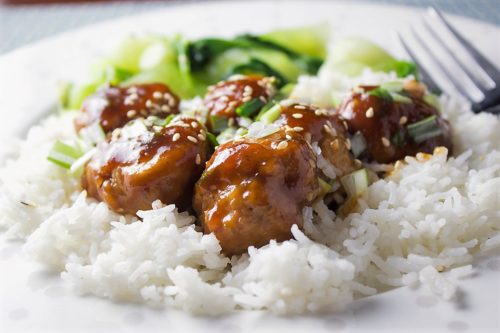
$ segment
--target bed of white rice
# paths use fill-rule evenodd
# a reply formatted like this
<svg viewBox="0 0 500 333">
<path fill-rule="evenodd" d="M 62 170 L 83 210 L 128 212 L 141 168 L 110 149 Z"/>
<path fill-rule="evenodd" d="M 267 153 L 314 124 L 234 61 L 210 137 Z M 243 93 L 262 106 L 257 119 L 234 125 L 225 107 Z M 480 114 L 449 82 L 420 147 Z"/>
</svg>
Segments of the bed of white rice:
<svg viewBox="0 0 500 333">
<path fill-rule="evenodd" d="M 410 158 L 387 178 L 375 182 L 359 200 L 357 211 L 342 219 L 320 202 L 304 210 L 305 229 L 292 228 L 294 239 L 281 243 L 272 242 L 261 249 L 250 248 L 248 254 L 228 259 L 220 253 L 220 247 L 214 235 L 205 235 L 193 225 L 195 217 L 177 212 L 176 207 L 155 202 L 151 210 L 138 213 L 140 219 L 121 216 L 109 210 L 106 205 L 86 197 L 77 180 L 69 176 L 66 171 L 47 161 L 45 157 L 55 138 L 72 138 L 72 113 L 50 117 L 32 129 L 25 140 L 17 142 L 8 161 L 0 168 L 0 227 L 5 229 L 5 237 L 27 239 L 24 249 L 27 256 L 61 273 L 61 277 L 79 293 L 117 300 L 145 303 L 157 307 L 172 306 L 196 313 L 216 314 L 237 310 L 266 309 L 278 314 L 329 311 L 342 308 L 354 299 L 399 286 L 424 284 L 443 299 L 453 299 L 458 287 L 455 279 L 473 274 L 473 255 L 500 246 L 500 122 L 498 117 L 486 114 L 472 115 L 465 102 L 445 96 L 441 98 L 443 112 L 453 126 L 455 150 L 452 158 L 445 149 L 438 149 L 432 157 L 420 156 Z M 394 79 L 393 75 L 365 72 L 360 78 L 350 79 L 333 74 L 326 68 L 316 77 L 302 77 L 294 93 L 295 98 L 325 106 L 330 105 L 332 91 L 345 92 L 357 83 L 377 83 Z M 450 269 L 452 274 L 439 274 Z"/>
</svg>

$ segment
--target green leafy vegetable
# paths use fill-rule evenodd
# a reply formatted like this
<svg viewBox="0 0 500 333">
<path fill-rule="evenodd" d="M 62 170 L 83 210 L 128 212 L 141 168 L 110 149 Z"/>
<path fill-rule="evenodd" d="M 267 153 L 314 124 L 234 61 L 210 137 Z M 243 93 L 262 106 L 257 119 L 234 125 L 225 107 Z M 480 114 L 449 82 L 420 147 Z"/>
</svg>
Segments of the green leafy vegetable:
<svg viewBox="0 0 500 333">
<path fill-rule="evenodd" d="M 231 71 L 231 75 L 238 74 L 261 74 L 265 76 L 274 76 L 276 79 L 278 87 L 282 87 L 288 83 L 287 79 L 279 72 L 274 69 L 261 60 L 254 58 L 250 58 L 249 62 L 235 66 Z"/>
<path fill-rule="evenodd" d="M 368 67 L 375 71 L 389 72 L 394 71 L 398 77 L 405 77 L 411 74 L 416 76 L 417 72 L 416 64 L 410 62 L 396 59 L 381 47 L 365 39 L 357 37 L 350 37 L 339 40 L 335 43 L 331 52 L 331 55 L 327 62 L 326 66 L 333 70 L 349 76 L 357 76 L 361 74 L 364 68 Z"/>
<path fill-rule="evenodd" d="M 413 139 L 416 143 L 420 143 L 431 138 L 438 136 L 442 134 L 442 130 L 438 124 L 436 115 L 432 115 L 418 122 L 411 124 L 407 126 L 408 133 Z"/>
</svg>

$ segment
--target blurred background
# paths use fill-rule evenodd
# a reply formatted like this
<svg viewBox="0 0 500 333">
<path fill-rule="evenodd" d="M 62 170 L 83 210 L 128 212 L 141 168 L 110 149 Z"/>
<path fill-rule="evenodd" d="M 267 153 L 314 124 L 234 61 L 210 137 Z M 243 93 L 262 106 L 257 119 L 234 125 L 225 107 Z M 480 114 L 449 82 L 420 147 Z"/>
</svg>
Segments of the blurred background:
<svg viewBox="0 0 500 333">
<path fill-rule="evenodd" d="M 131 0 L 119 1 L 91 0 L 84 1 L 72 0 L 0 0 L 0 54 L 4 53 L 31 42 L 71 29 L 108 19 L 140 13 L 170 6 L 176 6 L 187 3 L 197 3 L 201 4 L 207 0 L 192 0 L 182 1 L 178 0 L 150 1 Z M 433 5 L 442 10 L 449 13 L 468 17 L 500 26 L 500 0 L 363 0 L 364 2 L 406 5 L 422 7 Z M 350 0 L 359 2 L 361 0 Z"/>
</svg>

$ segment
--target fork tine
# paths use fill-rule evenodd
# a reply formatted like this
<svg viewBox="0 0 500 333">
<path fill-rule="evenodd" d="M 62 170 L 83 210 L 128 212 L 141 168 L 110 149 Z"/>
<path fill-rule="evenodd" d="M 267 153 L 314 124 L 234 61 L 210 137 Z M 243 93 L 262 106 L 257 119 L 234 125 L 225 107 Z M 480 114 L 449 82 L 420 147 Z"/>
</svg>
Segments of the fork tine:
<svg viewBox="0 0 500 333">
<path fill-rule="evenodd" d="M 432 28 L 426 20 L 422 20 L 423 24 L 425 28 L 434 39 L 443 47 L 446 52 L 460 67 L 465 73 L 471 81 L 483 94 L 490 90 L 486 88 L 483 83 L 479 81 L 476 77 L 470 70 L 467 65 L 464 64 L 449 47 L 444 41 L 441 36 L 437 33 Z"/>
<path fill-rule="evenodd" d="M 431 6 L 430 9 L 431 13 L 433 13 L 455 37 L 460 43 L 469 53 L 474 59 L 477 63 L 490 77 L 496 84 L 497 86 L 500 85 L 500 71 L 470 43 L 456 30 L 451 25 L 439 11 L 435 7 Z"/>
<path fill-rule="evenodd" d="M 432 78 L 427 71 L 423 65 L 418 59 L 414 53 L 407 44 L 399 33 L 397 33 L 398 38 L 405 51 L 415 63 L 419 70 L 420 77 L 422 82 L 426 84 L 429 90 L 437 94 L 441 94 L 442 92 L 441 88 L 437 84 Z"/>
<path fill-rule="evenodd" d="M 442 62 L 434 51 L 430 49 L 426 43 L 422 39 L 415 31 L 412 27 L 411 31 L 417 42 L 419 43 L 426 53 L 430 55 L 429 57 L 438 68 L 447 76 L 449 81 L 462 96 L 466 97 L 469 101 L 474 102 L 474 98 L 459 84 L 457 82 L 454 77 L 451 73 Z"/>
</svg>

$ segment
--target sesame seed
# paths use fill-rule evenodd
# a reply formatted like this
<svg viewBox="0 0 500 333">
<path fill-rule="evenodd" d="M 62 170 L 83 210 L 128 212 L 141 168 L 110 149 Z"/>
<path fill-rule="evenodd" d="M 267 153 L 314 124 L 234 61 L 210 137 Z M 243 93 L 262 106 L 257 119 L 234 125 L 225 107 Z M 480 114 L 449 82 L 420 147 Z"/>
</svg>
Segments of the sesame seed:
<svg viewBox="0 0 500 333">
<path fill-rule="evenodd" d="M 370 107 L 366 112 L 365 114 L 367 118 L 372 118 L 374 115 L 374 111 L 372 107 Z"/>
<path fill-rule="evenodd" d="M 160 91 L 155 91 L 152 96 L 154 97 L 152 98 L 158 99 L 162 98 L 163 95 L 162 94 Z"/>
<path fill-rule="evenodd" d="M 259 98 L 263 103 L 267 103 L 267 99 L 263 96 L 260 96 Z"/>
<path fill-rule="evenodd" d="M 325 123 L 323 127 L 326 132 L 330 134 L 333 134 L 331 128 L 332 127 L 330 127 L 326 124 Z"/>
<path fill-rule="evenodd" d="M 147 107 L 149 108 L 153 106 L 153 102 L 152 101 L 148 99 L 148 101 L 147 99 L 145 104 L 146 106 Z"/>
<path fill-rule="evenodd" d="M 251 96 L 244 96 L 242 99 L 243 102 L 245 103 L 250 101 L 251 100 Z"/>
<path fill-rule="evenodd" d="M 298 119 L 303 118 L 303 114 L 299 113 L 294 113 L 292 116 L 293 118 Z"/>
<path fill-rule="evenodd" d="M 335 139 L 331 144 L 334 150 L 338 150 L 340 145 L 339 143 L 339 139 Z"/>
<path fill-rule="evenodd" d="M 130 110 L 126 112 L 128 113 L 126 114 L 128 118 L 134 118 L 132 117 L 136 116 L 137 112 L 134 110 Z"/>
<path fill-rule="evenodd" d="M 282 141 L 277 145 L 277 149 L 281 150 L 287 148 L 288 144 L 288 142 L 286 141 Z"/>
<path fill-rule="evenodd" d="M 234 118 L 229 118 L 228 121 L 228 126 L 230 126 L 230 127 L 234 125 L 235 123 L 235 122 Z"/>
<path fill-rule="evenodd" d="M 161 126 L 153 126 L 154 131 L 159 132 L 161 131 L 163 127 Z"/>
<path fill-rule="evenodd" d="M 199 142 L 198 141 L 195 137 L 191 136 L 188 136 L 187 139 L 192 142 L 195 143 Z"/>
<path fill-rule="evenodd" d="M 347 123 L 345 120 L 342 122 L 345 129 L 348 130 L 349 128 Z"/>
<path fill-rule="evenodd" d="M 293 127 L 293 129 L 295 132 L 299 132 L 303 131 L 303 128 L 298 126 L 297 127 Z"/>
<path fill-rule="evenodd" d="M 163 96 L 163 98 L 167 100 L 172 99 L 172 95 L 169 93 L 164 93 Z"/>
<path fill-rule="evenodd" d="M 205 136 L 200 133 L 200 134 L 197 135 L 197 137 L 201 140 L 199 141 L 204 141 L 205 140 Z"/>
<path fill-rule="evenodd" d="M 169 112 L 171 110 L 169 106 L 167 105 L 162 105 L 161 108 L 161 110 L 165 112 Z"/>
<path fill-rule="evenodd" d="M 403 125 L 407 123 L 408 119 L 406 116 L 402 116 L 399 121 L 399 124 L 402 125 Z"/>
<path fill-rule="evenodd" d="M 140 112 L 141 115 L 145 117 L 149 115 L 149 114 L 146 110 L 142 109 Z"/>
<path fill-rule="evenodd" d="M 286 134 L 286 138 L 287 140 L 291 140 L 293 138 L 288 134 Z"/>
<path fill-rule="evenodd" d="M 191 121 L 191 125 L 193 128 L 197 128 L 198 127 L 198 123 L 194 121 L 192 123 Z"/>
<path fill-rule="evenodd" d="M 221 95 L 223 96 L 219 97 L 219 100 L 223 102 L 227 102 L 229 99 L 230 98 L 226 95 Z"/>
<path fill-rule="evenodd" d="M 306 109 L 306 106 L 302 105 L 295 105 L 294 108 L 297 109 Z"/>
<path fill-rule="evenodd" d="M 321 116 L 322 114 L 321 110 L 319 109 L 317 109 L 314 111 L 316 116 Z"/>
<path fill-rule="evenodd" d="M 200 154 L 197 154 L 196 156 L 196 160 L 195 161 L 198 166 L 201 162 L 201 158 Z"/>
<path fill-rule="evenodd" d="M 175 133 L 173 136 L 172 141 L 174 142 L 180 139 L 180 135 L 179 133 Z"/>
<path fill-rule="evenodd" d="M 389 140 L 387 138 L 383 137 L 381 139 L 382 143 L 385 147 L 389 147 L 391 145 Z"/>
</svg>

